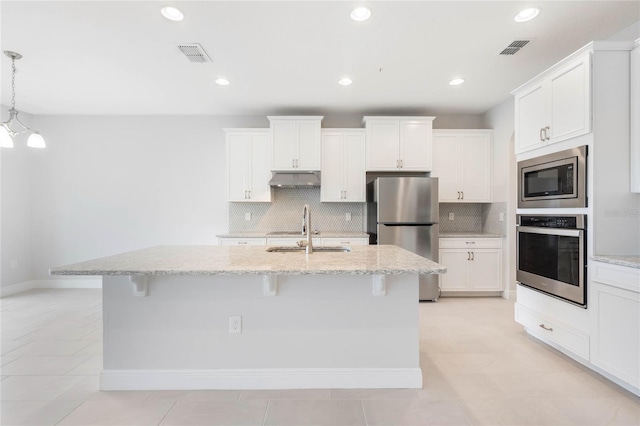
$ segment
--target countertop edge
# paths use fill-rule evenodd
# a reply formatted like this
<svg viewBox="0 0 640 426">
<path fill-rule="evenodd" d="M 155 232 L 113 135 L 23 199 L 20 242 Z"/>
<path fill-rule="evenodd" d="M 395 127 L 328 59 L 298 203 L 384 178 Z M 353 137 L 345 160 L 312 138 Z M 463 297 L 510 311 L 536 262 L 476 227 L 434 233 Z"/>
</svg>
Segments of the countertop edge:
<svg viewBox="0 0 640 426">
<path fill-rule="evenodd" d="M 640 269 L 640 256 L 628 256 L 606 255 L 595 255 L 591 256 L 591 260 L 603 263 L 605 263 L 637 269 Z"/>
<path fill-rule="evenodd" d="M 305 271 L 293 270 L 271 271 L 241 271 L 219 270 L 195 271 L 174 271 L 170 270 L 146 271 L 135 270 L 119 271 L 94 270 L 82 271 L 60 270 L 49 270 L 50 275 L 63 276 L 125 276 L 132 275 L 155 276 L 221 276 L 244 275 L 272 275 L 276 276 L 283 275 L 398 275 L 409 274 L 430 275 L 446 273 L 448 268 L 443 267 L 441 268 L 432 268 L 428 270 L 422 270 L 418 269 L 414 270 L 404 269 L 394 270 L 390 269 L 372 270 L 321 270 Z"/>
</svg>

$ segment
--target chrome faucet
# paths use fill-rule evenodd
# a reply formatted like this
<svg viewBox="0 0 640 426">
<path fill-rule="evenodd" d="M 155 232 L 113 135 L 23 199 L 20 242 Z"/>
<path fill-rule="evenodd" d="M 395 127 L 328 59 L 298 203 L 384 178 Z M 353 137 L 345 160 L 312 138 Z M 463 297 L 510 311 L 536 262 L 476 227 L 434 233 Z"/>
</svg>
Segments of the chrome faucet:
<svg viewBox="0 0 640 426">
<path fill-rule="evenodd" d="M 306 241 L 299 241 L 298 245 L 305 248 L 305 254 L 312 254 L 313 252 L 312 239 L 311 234 L 312 236 L 311 230 L 310 232 L 311 226 L 310 209 L 308 204 L 305 204 L 303 208 L 302 233 L 303 236 L 306 236 Z"/>
</svg>

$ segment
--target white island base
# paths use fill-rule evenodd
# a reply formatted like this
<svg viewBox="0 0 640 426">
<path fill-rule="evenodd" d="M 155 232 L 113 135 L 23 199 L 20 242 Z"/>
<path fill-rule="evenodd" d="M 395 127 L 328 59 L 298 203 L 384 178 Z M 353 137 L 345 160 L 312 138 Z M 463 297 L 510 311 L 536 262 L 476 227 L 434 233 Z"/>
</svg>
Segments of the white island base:
<svg viewBox="0 0 640 426">
<path fill-rule="evenodd" d="M 263 389 L 346 388 L 422 388 L 422 375 L 419 363 L 418 274 L 385 275 L 386 291 L 381 291 L 380 275 L 265 275 L 277 279 L 277 285 L 267 289 L 264 275 L 149 275 L 135 285 L 127 275 L 103 275 L 104 367 L 100 381 L 101 390 Z M 229 316 L 242 316 L 241 334 L 229 333 Z"/>
</svg>

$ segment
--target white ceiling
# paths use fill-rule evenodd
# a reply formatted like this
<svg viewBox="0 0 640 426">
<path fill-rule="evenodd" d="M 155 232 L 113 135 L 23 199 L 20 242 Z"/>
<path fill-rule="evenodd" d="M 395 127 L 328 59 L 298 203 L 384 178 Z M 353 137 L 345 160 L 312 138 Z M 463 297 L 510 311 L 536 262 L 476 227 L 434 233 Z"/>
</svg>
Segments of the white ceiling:
<svg viewBox="0 0 640 426">
<path fill-rule="evenodd" d="M 455 114 L 480 114 L 508 97 L 510 91 L 593 39 L 602 41 L 640 19 L 640 2 L 635 1 L 528 1 L 319 1 L 252 2 L 240 1 L 4 1 L 0 2 L 1 50 L 15 50 L 25 57 L 17 63 L 17 109 L 34 114 L 280 114 L 337 112 L 409 114 L 424 113 Z M 205 64 L 190 63 L 177 48 L 177 43 L 201 43 L 213 62 Z M 10 104 L 10 60 L 2 55 L 2 105 Z M 366 3 L 374 13 L 369 21 L 358 23 L 348 18 L 352 7 Z M 519 24 L 514 22 L 515 13 L 534 4 L 542 10 L 536 20 Z M 160 7 L 171 3 L 186 14 L 182 22 L 168 21 L 159 14 Z M 498 56 L 499 52 L 516 38 L 533 40 L 514 56 Z M 339 86 L 336 81 L 346 74 L 355 82 L 349 87 Z M 232 81 L 230 86 L 220 87 L 212 82 L 220 75 Z M 447 85 L 452 77 L 466 78 L 466 84 L 456 87 Z"/>
</svg>

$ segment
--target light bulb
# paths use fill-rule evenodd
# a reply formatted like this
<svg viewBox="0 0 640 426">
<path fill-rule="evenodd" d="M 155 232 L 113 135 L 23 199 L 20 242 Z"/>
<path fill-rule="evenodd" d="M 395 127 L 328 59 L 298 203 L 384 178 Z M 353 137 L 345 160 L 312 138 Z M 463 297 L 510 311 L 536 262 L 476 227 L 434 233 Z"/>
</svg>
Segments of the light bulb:
<svg viewBox="0 0 640 426">
<path fill-rule="evenodd" d="M 13 140 L 11 136 L 9 134 L 4 126 L 0 126 L 0 147 L 9 148 L 13 148 L 14 146 Z"/>
<path fill-rule="evenodd" d="M 364 21 L 370 18 L 371 14 L 371 10 L 365 7 L 358 7 L 352 11 L 350 15 L 353 20 L 359 22 Z"/>
<path fill-rule="evenodd" d="M 230 84 L 229 80 L 228 80 L 224 78 L 217 78 L 215 81 L 216 84 L 222 86 L 226 86 Z"/>
<path fill-rule="evenodd" d="M 338 81 L 339 84 L 343 86 L 347 86 L 352 84 L 352 80 L 346 76 Z"/>
<path fill-rule="evenodd" d="M 46 144 L 44 139 L 38 132 L 34 132 L 36 133 L 31 134 L 28 139 L 27 142 L 27 146 L 31 147 L 32 148 L 46 148 Z"/>
<path fill-rule="evenodd" d="M 172 7 L 165 7 L 161 9 L 161 11 L 162 15 L 166 18 L 173 21 L 179 21 L 183 20 L 184 16 L 184 15 L 179 9 Z"/>
<path fill-rule="evenodd" d="M 538 16 L 539 12 L 539 9 L 535 8 L 529 8 L 522 11 L 515 16 L 514 20 L 517 22 L 526 22 L 531 20 Z"/>
<path fill-rule="evenodd" d="M 455 78 L 449 82 L 450 85 L 455 86 L 463 84 L 465 80 L 461 78 Z"/>
</svg>

